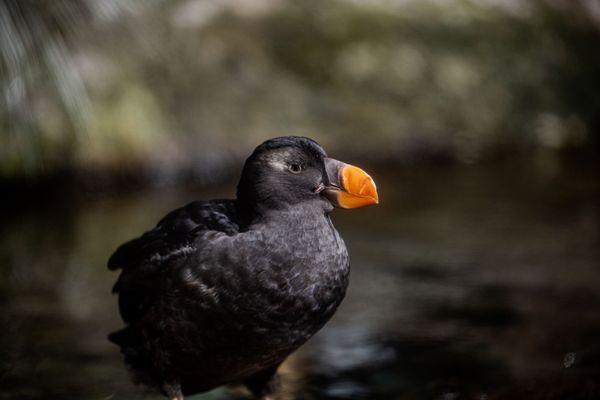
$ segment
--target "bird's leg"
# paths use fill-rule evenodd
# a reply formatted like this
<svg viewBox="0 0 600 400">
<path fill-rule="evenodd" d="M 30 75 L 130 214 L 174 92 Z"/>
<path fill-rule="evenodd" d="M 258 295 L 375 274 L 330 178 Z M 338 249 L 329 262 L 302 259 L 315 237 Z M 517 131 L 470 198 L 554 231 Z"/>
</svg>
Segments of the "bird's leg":
<svg viewBox="0 0 600 400">
<path fill-rule="evenodd" d="M 276 366 L 268 368 L 259 372 L 245 380 L 244 384 L 252 393 L 256 399 L 263 400 L 275 400 L 277 394 L 281 386 L 279 375 L 277 373 L 278 364 Z"/>
<path fill-rule="evenodd" d="M 170 400 L 184 400 L 184 397 L 181 390 L 181 386 L 177 383 L 165 383 L 163 386 L 163 390 L 166 395 L 169 399 Z"/>
</svg>

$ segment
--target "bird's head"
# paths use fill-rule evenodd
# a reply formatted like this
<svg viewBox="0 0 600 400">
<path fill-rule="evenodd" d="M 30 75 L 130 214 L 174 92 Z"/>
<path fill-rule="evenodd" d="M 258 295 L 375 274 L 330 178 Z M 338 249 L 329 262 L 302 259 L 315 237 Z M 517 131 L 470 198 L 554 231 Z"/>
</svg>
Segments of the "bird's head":
<svg viewBox="0 0 600 400">
<path fill-rule="evenodd" d="M 246 161 L 238 187 L 238 199 L 253 207 L 282 208 L 309 201 L 322 205 L 326 211 L 330 211 L 333 207 L 356 208 L 379 203 L 375 184 L 370 176 L 360 168 L 347 164 L 329 157 L 318 143 L 308 138 L 290 136 L 271 139 L 258 146 Z"/>
</svg>

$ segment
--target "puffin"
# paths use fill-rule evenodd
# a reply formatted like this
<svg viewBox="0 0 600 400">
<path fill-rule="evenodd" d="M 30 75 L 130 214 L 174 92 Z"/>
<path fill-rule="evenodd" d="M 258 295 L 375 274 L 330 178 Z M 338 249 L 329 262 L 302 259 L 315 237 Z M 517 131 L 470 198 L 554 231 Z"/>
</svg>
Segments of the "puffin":
<svg viewBox="0 0 600 400">
<path fill-rule="evenodd" d="M 119 312 L 126 327 L 109 334 L 109 340 L 119 346 L 134 382 L 155 389 L 171 400 L 182 400 L 185 396 L 207 391 L 223 385 L 242 385 L 247 387 L 254 398 L 264 400 L 275 399 L 280 387 L 277 369 L 285 359 L 325 325 L 333 315 L 345 296 L 349 277 L 349 258 L 345 243 L 329 218 L 333 208 L 353 209 L 378 203 L 378 193 L 373 179 L 361 169 L 329 157 L 318 143 L 306 137 L 287 136 L 270 139 L 259 145 L 244 163 L 235 198 L 192 202 L 169 213 L 152 229 L 118 247 L 107 263 L 110 270 L 121 270 L 112 292 L 118 295 Z"/>
</svg>

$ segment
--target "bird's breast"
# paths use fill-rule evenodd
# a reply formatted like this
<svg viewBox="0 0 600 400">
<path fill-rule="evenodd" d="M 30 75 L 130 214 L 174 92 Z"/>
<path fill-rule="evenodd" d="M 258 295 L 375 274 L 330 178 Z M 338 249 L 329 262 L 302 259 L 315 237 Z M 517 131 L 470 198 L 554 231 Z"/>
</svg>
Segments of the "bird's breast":
<svg viewBox="0 0 600 400">
<path fill-rule="evenodd" d="M 293 235 L 283 234 L 272 238 L 272 242 L 269 248 L 277 255 L 272 258 L 280 261 L 260 272 L 259 290 L 253 294 L 248 303 L 257 306 L 253 311 L 260 316 L 261 323 L 258 329 L 278 333 L 292 341 L 303 342 L 315 333 L 333 314 L 344 297 L 348 281 L 349 268 L 347 251 L 344 243 L 333 227 L 325 226 L 303 230 L 295 229 Z"/>
</svg>

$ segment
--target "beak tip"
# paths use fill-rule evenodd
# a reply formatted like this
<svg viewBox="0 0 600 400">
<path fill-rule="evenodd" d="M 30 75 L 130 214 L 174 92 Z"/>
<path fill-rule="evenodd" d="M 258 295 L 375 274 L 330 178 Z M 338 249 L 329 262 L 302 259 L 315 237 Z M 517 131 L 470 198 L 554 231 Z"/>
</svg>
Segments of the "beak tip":
<svg viewBox="0 0 600 400">
<path fill-rule="evenodd" d="M 379 199 L 375 183 L 371 177 L 364 171 L 357 167 L 346 164 L 341 171 L 343 188 L 346 192 L 343 197 L 345 198 L 345 204 L 341 205 L 345 208 L 357 208 L 375 204 L 379 204 Z"/>
</svg>

